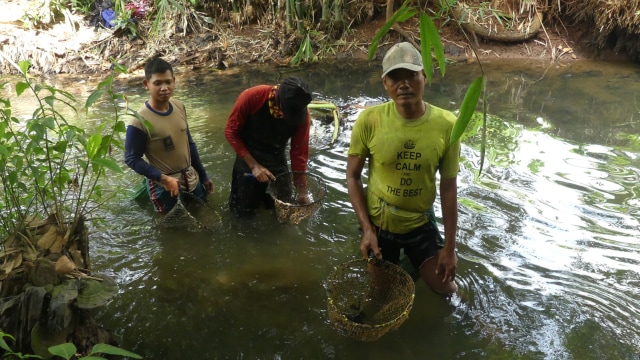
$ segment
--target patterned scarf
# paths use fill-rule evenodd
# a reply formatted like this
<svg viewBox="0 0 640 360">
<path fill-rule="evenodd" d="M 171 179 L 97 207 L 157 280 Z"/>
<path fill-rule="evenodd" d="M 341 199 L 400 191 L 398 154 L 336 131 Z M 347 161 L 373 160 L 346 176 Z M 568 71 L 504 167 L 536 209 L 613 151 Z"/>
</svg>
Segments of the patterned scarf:
<svg viewBox="0 0 640 360">
<path fill-rule="evenodd" d="M 284 118 L 283 113 L 276 101 L 276 96 L 279 85 L 274 85 L 271 89 L 269 93 L 268 99 L 270 114 L 275 118 Z"/>
</svg>

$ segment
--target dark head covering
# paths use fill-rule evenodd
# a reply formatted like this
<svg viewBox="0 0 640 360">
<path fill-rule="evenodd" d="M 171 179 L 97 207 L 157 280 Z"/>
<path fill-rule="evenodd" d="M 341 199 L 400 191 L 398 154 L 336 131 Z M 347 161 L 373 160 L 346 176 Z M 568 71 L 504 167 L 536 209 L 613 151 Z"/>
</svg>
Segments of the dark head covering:
<svg viewBox="0 0 640 360">
<path fill-rule="evenodd" d="M 312 101 L 312 95 L 306 82 L 302 79 L 298 77 L 291 77 L 285 79 L 280 83 L 278 91 L 278 98 L 279 104 L 284 116 L 285 120 L 296 123 L 302 122 L 306 119 L 307 109 L 307 105 Z"/>
</svg>

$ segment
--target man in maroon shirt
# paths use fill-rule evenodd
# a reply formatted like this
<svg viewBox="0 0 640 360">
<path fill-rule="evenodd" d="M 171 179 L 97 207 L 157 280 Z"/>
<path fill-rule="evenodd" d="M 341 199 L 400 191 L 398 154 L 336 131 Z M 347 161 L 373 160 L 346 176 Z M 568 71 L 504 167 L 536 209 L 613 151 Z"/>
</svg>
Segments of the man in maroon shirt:
<svg viewBox="0 0 640 360">
<path fill-rule="evenodd" d="M 237 154 L 232 175 L 232 184 L 229 202 L 230 209 L 238 216 L 244 217 L 253 215 L 262 202 L 266 208 L 273 208 L 273 201 L 266 193 L 267 183 L 278 175 L 289 171 L 285 153 L 286 147 L 290 139 L 291 172 L 306 172 L 309 149 L 309 132 L 311 119 L 307 106 L 313 99 L 308 86 L 300 77 L 289 77 L 277 85 L 258 85 L 245 90 L 239 96 L 229 116 L 224 135 Z"/>
</svg>

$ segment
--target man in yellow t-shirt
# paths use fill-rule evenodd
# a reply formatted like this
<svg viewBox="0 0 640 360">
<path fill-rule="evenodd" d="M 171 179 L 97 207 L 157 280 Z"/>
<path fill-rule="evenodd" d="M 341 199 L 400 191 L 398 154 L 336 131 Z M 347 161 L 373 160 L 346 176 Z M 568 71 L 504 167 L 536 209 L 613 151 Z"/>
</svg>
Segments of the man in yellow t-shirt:
<svg viewBox="0 0 640 360">
<path fill-rule="evenodd" d="M 419 270 L 420 276 L 433 291 L 443 294 L 453 294 L 456 290 L 454 279 L 456 274 L 457 258 L 455 251 L 457 224 L 457 176 L 459 164 L 460 142 L 449 143 L 450 137 L 456 118 L 453 113 L 427 103 L 422 99 L 426 80 L 421 55 L 411 43 L 405 42 L 394 45 L 388 50 L 383 60 L 382 82 L 392 101 L 365 109 L 359 116 L 353 128 L 347 163 L 347 182 L 350 199 L 362 230 L 360 249 L 364 258 L 371 256 L 399 263 L 401 249 L 415 268 Z M 436 197 L 436 171 L 440 174 L 439 188 L 444 226 L 444 242 L 440 235 L 432 208 Z M 368 182 L 366 192 L 362 182 L 362 172 L 368 158 L 369 162 Z"/>
</svg>

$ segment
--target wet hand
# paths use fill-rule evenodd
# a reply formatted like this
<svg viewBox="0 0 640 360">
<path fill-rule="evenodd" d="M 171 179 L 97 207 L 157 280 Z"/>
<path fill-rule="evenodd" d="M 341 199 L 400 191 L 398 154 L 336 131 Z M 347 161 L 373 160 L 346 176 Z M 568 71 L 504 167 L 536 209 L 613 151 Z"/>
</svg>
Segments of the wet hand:
<svg viewBox="0 0 640 360">
<path fill-rule="evenodd" d="M 361 240 L 360 248 L 363 258 L 365 259 L 369 258 L 371 253 L 376 259 L 382 260 L 382 255 L 378 246 L 377 236 L 374 231 L 364 231 Z"/>
<path fill-rule="evenodd" d="M 160 183 L 166 191 L 170 192 L 170 196 L 174 197 L 178 196 L 179 192 L 179 184 L 178 180 L 172 177 L 163 174 L 160 179 Z"/>
<path fill-rule="evenodd" d="M 260 182 L 267 182 L 271 180 L 273 180 L 272 181 L 276 179 L 274 175 L 266 168 L 259 164 L 257 164 L 252 167 L 252 173 L 255 178 Z"/>
<path fill-rule="evenodd" d="M 300 205 L 306 205 L 311 204 L 311 200 L 308 194 L 309 193 L 303 192 L 301 193 L 299 193 L 297 197 L 297 204 Z"/>
<path fill-rule="evenodd" d="M 211 194 L 214 190 L 214 185 L 212 181 L 210 180 L 206 180 L 208 181 L 204 181 L 203 184 L 202 184 L 207 194 Z"/>
<path fill-rule="evenodd" d="M 443 274 L 442 281 L 443 283 L 448 282 L 453 282 L 455 279 L 457 267 L 457 256 L 454 250 L 442 249 L 439 254 L 438 259 L 438 263 L 436 269 L 436 274 Z"/>
</svg>

